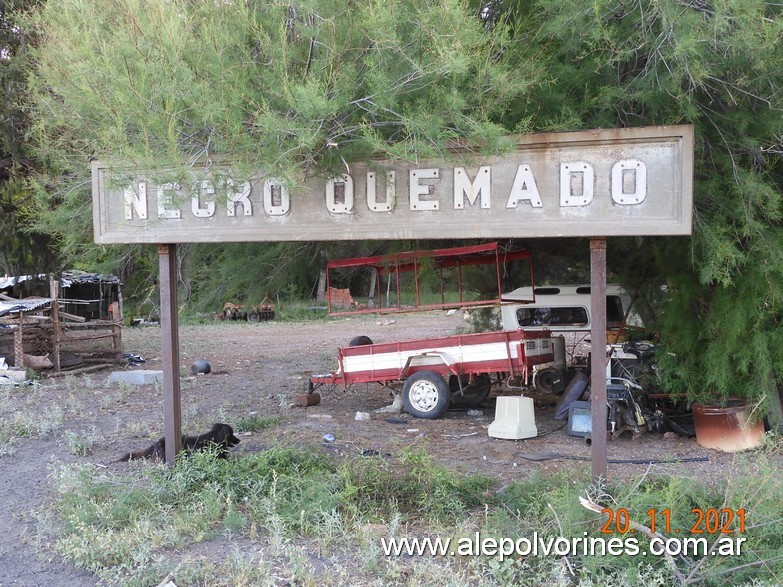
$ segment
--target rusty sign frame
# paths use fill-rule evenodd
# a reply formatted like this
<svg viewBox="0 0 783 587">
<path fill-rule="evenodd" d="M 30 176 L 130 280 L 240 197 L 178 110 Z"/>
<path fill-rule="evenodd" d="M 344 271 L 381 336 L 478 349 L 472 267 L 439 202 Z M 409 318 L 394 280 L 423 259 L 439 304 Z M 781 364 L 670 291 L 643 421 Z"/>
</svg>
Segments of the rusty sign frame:
<svg viewBox="0 0 783 587">
<path fill-rule="evenodd" d="M 192 164 L 184 177 L 181 170 L 147 172 L 94 161 L 92 167 L 95 242 L 102 244 L 123 243 L 184 243 L 211 242 L 453 239 L 469 230 L 471 238 L 589 237 L 690 234 L 691 224 L 693 161 L 693 128 L 687 125 L 530 134 L 514 138 L 516 149 L 508 154 L 487 156 L 468 149 L 453 149 L 440 160 L 409 162 L 373 160 L 346 163 L 347 170 L 334 177 L 302 177 L 293 186 L 264 171 L 239 173 L 225 159 L 211 158 Z"/>
</svg>

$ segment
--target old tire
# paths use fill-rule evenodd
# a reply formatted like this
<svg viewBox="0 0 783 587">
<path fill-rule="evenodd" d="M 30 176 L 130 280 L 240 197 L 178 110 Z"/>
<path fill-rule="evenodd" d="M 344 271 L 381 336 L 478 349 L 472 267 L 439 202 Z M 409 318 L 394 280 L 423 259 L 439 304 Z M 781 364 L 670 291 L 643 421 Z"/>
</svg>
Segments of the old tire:
<svg viewBox="0 0 783 587">
<path fill-rule="evenodd" d="M 462 376 L 462 394 L 460 391 L 459 378 L 455 375 L 449 376 L 449 387 L 451 394 L 451 399 L 456 403 L 464 405 L 475 405 L 480 403 L 488 397 L 492 386 L 491 378 L 487 374 L 482 374 L 475 377 L 473 383 L 468 384 L 468 376 Z"/>
<path fill-rule="evenodd" d="M 442 415 L 449 406 L 451 394 L 447 383 L 441 376 L 432 371 L 425 370 L 413 373 L 405 382 L 402 389 L 403 404 L 406 412 L 414 417 L 428 419 L 435 419 Z"/>
<path fill-rule="evenodd" d="M 533 383 L 535 388 L 540 391 L 548 393 L 557 393 L 555 390 L 555 382 L 560 378 L 557 369 L 553 368 L 547 368 L 545 369 L 537 370 L 534 377 Z M 560 393 L 564 390 L 561 386 Z"/>
<path fill-rule="evenodd" d="M 350 342 L 349 345 L 351 347 L 369 345 L 373 344 L 373 341 L 368 337 L 364 335 L 354 337 Z"/>
</svg>

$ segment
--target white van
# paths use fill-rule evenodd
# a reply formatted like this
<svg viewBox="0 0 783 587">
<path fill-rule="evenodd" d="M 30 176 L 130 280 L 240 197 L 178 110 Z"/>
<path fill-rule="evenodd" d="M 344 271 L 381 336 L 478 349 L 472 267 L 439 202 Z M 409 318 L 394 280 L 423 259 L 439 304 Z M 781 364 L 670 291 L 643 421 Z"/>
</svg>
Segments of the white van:
<svg viewBox="0 0 783 587">
<path fill-rule="evenodd" d="M 586 369 L 590 347 L 588 339 L 591 328 L 591 285 L 551 285 L 519 288 L 502 296 L 501 321 L 503 330 L 551 330 L 556 361 L 550 365 L 538 365 L 534 367 L 533 384 L 539 390 L 558 393 L 563 389 L 574 369 Z M 625 317 L 625 309 L 630 306 L 630 298 L 622 287 L 609 283 L 606 287 L 607 329 L 609 342 L 613 342 L 611 332 L 620 333 Z M 637 315 L 631 315 L 628 320 L 635 325 L 641 326 L 641 322 Z"/>
<path fill-rule="evenodd" d="M 555 334 L 566 332 L 589 332 L 591 328 L 590 310 L 591 304 L 591 285 L 554 285 L 550 286 L 523 287 L 502 295 L 501 320 L 503 330 L 539 330 L 548 329 Z M 619 285 L 606 285 L 607 315 L 607 330 L 616 330 L 622 326 L 625 316 L 625 310 L 631 299 Z M 509 303 L 519 300 L 519 304 Z"/>
</svg>

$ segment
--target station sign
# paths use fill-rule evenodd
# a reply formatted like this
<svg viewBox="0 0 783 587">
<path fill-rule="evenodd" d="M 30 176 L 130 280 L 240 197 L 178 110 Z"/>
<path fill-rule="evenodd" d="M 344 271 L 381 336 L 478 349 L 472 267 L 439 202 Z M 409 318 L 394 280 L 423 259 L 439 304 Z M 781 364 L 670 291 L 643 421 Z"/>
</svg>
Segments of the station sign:
<svg viewBox="0 0 783 587">
<path fill-rule="evenodd" d="M 518 138 L 516 150 L 499 157 L 454 148 L 442 159 L 413 163 L 379 160 L 345 162 L 345 171 L 334 177 L 309 177 L 291 185 L 265 170 L 243 175 L 225 161 L 205 161 L 192 165 L 184 177 L 174 177 L 94 162 L 92 166 L 95 241 L 100 244 L 393 239 L 397 240 L 467 238 L 599 237 L 641 235 L 682 235 L 691 233 L 693 179 L 693 127 L 688 125 L 531 134 Z"/>
</svg>

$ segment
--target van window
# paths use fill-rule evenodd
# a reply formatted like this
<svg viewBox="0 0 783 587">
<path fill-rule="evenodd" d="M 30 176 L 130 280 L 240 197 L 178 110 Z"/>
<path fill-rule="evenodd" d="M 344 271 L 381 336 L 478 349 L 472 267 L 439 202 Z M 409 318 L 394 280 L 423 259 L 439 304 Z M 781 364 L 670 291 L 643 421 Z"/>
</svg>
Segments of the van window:
<svg viewBox="0 0 783 587">
<path fill-rule="evenodd" d="M 539 326 L 549 326 L 553 325 L 562 326 L 586 326 L 589 322 L 586 308 L 579 306 L 575 307 L 521 307 L 517 309 L 517 320 L 520 327 Z"/>
<path fill-rule="evenodd" d="M 517 325 L 522 328 L 536 326 L 569 327 L 579 328 L 588 326 L 589 322 L 588 311 L 585 306 L 521 306 L 516 311 Z M 622 304 L 620 296 L 607 295 L 606 318 L 608 329 L 619 328 L 622 324 L 624 316 Z"/>
</svg>

